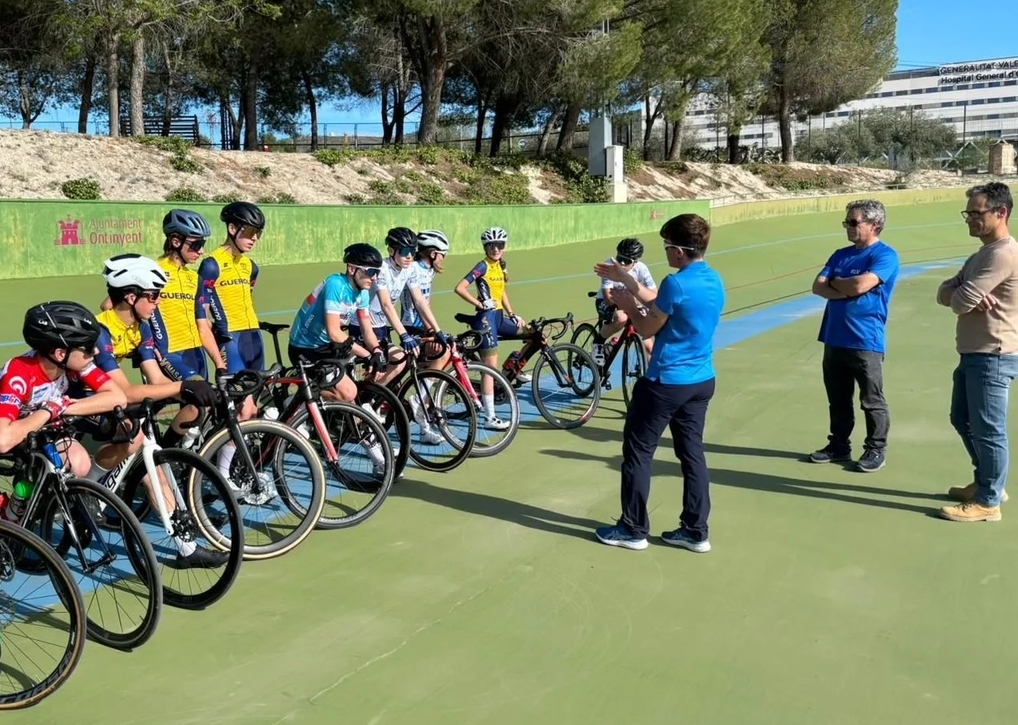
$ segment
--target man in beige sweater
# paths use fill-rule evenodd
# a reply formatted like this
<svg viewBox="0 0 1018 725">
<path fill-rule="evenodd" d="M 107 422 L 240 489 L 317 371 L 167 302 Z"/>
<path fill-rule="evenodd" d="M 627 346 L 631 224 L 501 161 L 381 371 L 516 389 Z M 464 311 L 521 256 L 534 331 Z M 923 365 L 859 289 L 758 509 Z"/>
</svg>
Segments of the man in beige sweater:
<svg viewBox="0 0 1018 725">
<path fill-rule="evenodd" d="M 995 182 L 970 188 L 966 209 L 962 214 L 972 236 L 980 239 L 982 247 L 966 261 L 958 274 L 941 284 L 937 294 L 937 303 L 949 307 L 957 315 L 956 340 L 959 363 L 954 373 L 950 415 L 951 422 L 961 437 L 975 470 L 973 483 L 949 489 L 949 496 L 961 503 L 940 509 L 940 517 L 953 521 L 969 522 L 1001 520 L 1000 505 L 1006 498 L 1009 446 L 1007 432 L 1008 397 L 1010 384 L 1018 374 L 1018 242 L 1009 234 L 1008 223 L 1013 207 L 1013 197 L 1007 185 Z"/>
</svg>

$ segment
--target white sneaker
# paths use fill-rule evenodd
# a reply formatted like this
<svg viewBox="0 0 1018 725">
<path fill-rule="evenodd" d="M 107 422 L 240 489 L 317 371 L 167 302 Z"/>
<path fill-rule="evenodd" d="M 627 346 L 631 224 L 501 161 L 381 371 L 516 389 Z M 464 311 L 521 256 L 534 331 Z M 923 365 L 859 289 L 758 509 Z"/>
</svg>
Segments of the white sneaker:
<svg viewBox="0 0 1018 725">
<path fill-rule="evenodd" d="M 485 418 L 483 424 L 489 430 L 504 431 L 511 427 L 511 423 L 507 421 L 504 421 L 494 415 L 490 415 Z"/>
<path fill-rule="evenodd" d="M 532 382 L 532 376 L 528 374 L 520 372 L 516 377 L 516 381 L 520 384 L 526 384 Z"/>
<path fill-rule="evenodd" d="M 423 442 L 429 445 L 438 445 L 446 441 L 443 435 L 426 425 L 420 425 L 421 433 L 421 438 Z"/>
</svg>

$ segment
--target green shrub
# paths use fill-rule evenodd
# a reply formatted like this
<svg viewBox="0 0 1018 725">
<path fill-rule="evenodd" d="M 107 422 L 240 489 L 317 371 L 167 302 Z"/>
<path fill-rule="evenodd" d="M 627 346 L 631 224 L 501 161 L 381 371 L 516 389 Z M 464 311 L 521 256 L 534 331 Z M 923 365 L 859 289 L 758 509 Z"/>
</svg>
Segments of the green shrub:
<svg viewBox="0 0 1018 725">
<path fill-rule="evenodd" d="M 176 170 L 181 172 L 188 173 L 200 174 L 204 173 L 205 168 L 202 163 L 186 154 L 175 154 L 170 161 L 171 166 Z"/>
<path fill-rule="evenodd" d="M 187 203 L 197 203 L 206 201 L 205 196 L 198 191 L 190 187 L 182 186 L 170 191 L 165 198 L 165 201 Z"/>
<path fill-rule="evenodd" d="M 132 139 L 143 145 L 152 147 L 162 151 L 166 151 L 181 155 L 187 155 L 193 147 L 191 143 L 184 139 L 179 137 L 147 136 L 134 136 Z"/>
<path fill-rule="evenodd" d="M 211 201 L 224 205 L 241 200 L 241 196 L 235 192 L 229 192 L 231 193 L 219 194 L 212 197 Z"/>
<path fill-rule="evenodd" d="M 97 200 L 101 199 L 101 189 L 100 184 L 96 180 L 85 178 L 79 178 L 66 181 L 61 185 L 61 190 L 65 197 L 70 199 L 85 200 Z"/>
</svg>

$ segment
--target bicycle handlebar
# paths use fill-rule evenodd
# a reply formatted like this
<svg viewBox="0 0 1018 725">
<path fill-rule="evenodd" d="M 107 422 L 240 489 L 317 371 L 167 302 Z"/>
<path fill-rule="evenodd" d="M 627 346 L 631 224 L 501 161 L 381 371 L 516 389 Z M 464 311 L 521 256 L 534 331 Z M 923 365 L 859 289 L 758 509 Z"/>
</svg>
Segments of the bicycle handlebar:
<svg viewBox="0 0 1018 725">
<path fill-rule="evenodd" d="M 251 369 L 245 369 L 233 374 L 216 374 L 216 385 L 220 393 L 224 396 L 234 400 L 242 400 L 247 397 L 256 395 L 265 385 L 279 378 L 283 370 L 282 365 L 277 361 L 268 370 L 262 371 Z"/>
</svg>

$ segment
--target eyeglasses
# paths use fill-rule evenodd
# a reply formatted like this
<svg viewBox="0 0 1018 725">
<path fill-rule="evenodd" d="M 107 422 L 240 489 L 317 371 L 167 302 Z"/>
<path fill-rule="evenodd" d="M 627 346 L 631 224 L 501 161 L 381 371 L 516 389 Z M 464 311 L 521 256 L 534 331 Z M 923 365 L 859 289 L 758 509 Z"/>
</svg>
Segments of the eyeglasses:
<svg viewBox="0 0 1018 725">
<path fill-rule="evenodd" d="M 197 252 L 201 252 L 206 242 L 206 239 L 187 239 L 183 241 L 192 251 Z"/>
<path fill-rule="evenodd" d="M 409 256 L 413 256 L 416 251 L 416 247 L 406 246 L 401 247 L 391 247 L 397 255 L 405 257 Z"/>
<path fill-rule="evenodd" d="M 988 213 L 996 211 L 995 207 L 982 210 L 967 210 L 960 212 L 961 216 L 966 220 L 976 217 L 980 217 Z"/>
<path fill-rule="evenodd" d="M 378 276 L 382 268 L 374 267 L 365 267 L 354 265 L 349 265 L 356 270 L 360 271 L 370 278 L 374 278 Z"/>
<path fill-rule="evenodd" d="M 625 255 L 621 255 L 617 254 L 615 257 L 615 261 L 621 265 L 627 266 L 636 262 L 638 260 Z"/>
<path fill-rule="evenodd" d="M 694 252 L 697 251 L 696 249 L 686 246 L 671 244 L 666 243 L 663 246 L 665 249 L 672 248 L 685 250 Z"/>
<path fill-rule="evenodd" d="M 491 248 L 498 250 L 503 250 L 507 244 L 504 242 L 490 242 L 484 245 L 486 249 Z"/>
<path fill-rule="evenodd" d="M 143 291 L 138 294 L 138 297 L 145 299 L 151 303 L 156 303 L 159 299 L 161 293 L 157 290 L 150 291 Z"/>
<path fill-rule="evenodd" d="M 855 228 L 860 226 L 863 224 L 871 223 L 870 222 L 863 220 L 849 219 L 842 222 L 842 226 L 845 228 Z"/>
<path fill-rule="evenodd" d="M 82 347 L 76 347 L 71 350 L 76 350 L 82 354 L 84 358 L 89 359 L 94 358 L 96 351 L 95 347 L 88 348 Z"/>
<path fill-rule="evenodd" d="M 256 227 L 245 225 L 237 236 L 254 240 L 259 240 L 263 232 L 263 230 L 255 228 Z"/>
</svg>

